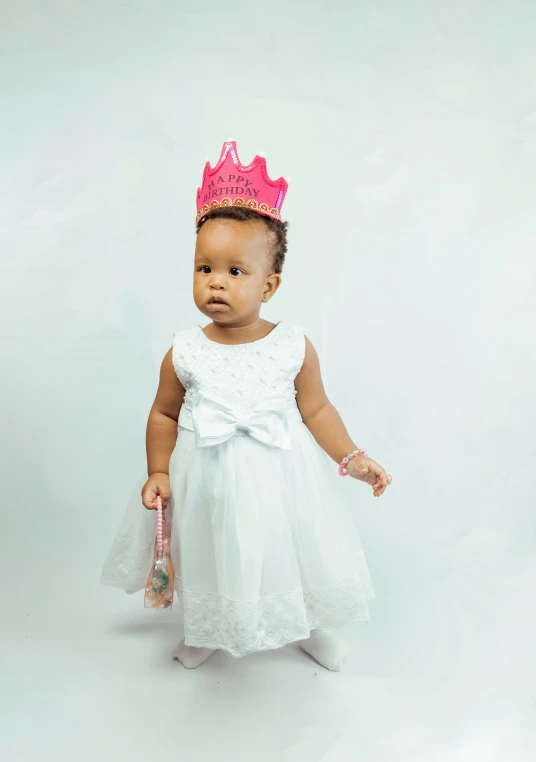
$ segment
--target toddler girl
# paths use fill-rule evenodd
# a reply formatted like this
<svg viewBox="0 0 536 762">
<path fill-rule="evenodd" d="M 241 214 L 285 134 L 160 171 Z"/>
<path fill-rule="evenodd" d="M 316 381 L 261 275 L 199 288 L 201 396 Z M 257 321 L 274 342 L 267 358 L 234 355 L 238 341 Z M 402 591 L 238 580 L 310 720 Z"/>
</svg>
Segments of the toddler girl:
<svg viewBox="0 0 536 762">
<path fill-rule="evenodd" d="M 172 655 L 187 668 L 196 668 L 219 648 L 236 657 L 296 642 L 326 669 L 340 670 L 348 654 L 343 644 L 325 628 L 370 619 L 367 601 L 375 597 L 368 567 L 337 471 L 372 485 L 374 496 L 381 496 L 391 479 L 382 468 L 356 447 L 323 387 L 316 351 L 300 326 L 283 320 L 274 325 L 260 318 L 260 307 L 274 296 L 280 286 L 288 222 L 282 222 L 280 210 L 288 185 L 284 179 L 269 180 L 265 160 L 258 155 L 248 167 L 239 162 L 234 141 L 227 141 L 215 167 L 205 166 L 202 187 L 198 189 L 193 293 L 196 306 L 211 322 L 203 328 L 197 325 L 178 332 L 162 363 L 159 385 L 147 424 L 148 478 L 142 489 L 143 508 L 138 496 L 130 502 L 106 562 L 101 581 L 133 592 L 144 587 L 152 560 L 157 496 L 161 497 L 168 521 L 172 519 L 171 553 L 176 574 L 175 586 L 183 611 L 185 636 Z"/>
</svg>

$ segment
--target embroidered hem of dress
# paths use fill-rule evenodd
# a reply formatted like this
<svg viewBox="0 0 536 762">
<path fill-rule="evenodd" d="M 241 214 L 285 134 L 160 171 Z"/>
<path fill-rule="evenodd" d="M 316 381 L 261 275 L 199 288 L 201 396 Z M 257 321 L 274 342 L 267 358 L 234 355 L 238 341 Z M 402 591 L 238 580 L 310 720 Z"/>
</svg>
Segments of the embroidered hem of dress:
<svg viewBox="0 0 536 762">
<path fill-rule="evenodd" d="M 251 652 L 275 649 L 308 637 L 311 630 L 321 627 L 334 627 L 353 622 L 370 622 L 370 617 L 367 602 L 376 598 L 363 551 L 357 553 L 357 576 L 328 587 L 307 589 L 300 587 L 288 593 L 262 596 L 255 601 L 235 601 L 215 593 L 197 593 L 182 590 L 182 580 L 176 576 L 175 585 L 179 602 L 183 606 L 185 626 L 185 641 L 187 645 L 225 650 L 237 658 Z M 101 583 L 120 588 L 131 594 L 144 588 L 153 553 L 153 546 L 138 543 L 133 537 L 121 536 L 116 538 L 101 575 Z"/>
<path fill-rule="evenodd" d="M 215 593 L 196 593 L 181 590 L 181 581 L 177 577 L 175 586 L 184 611 L 185 645 L 223 650 L 235 657 L 240 657 L 249 653 L 280 648 L 287 644 L 308 638 L 311 631 L 323 627 L 334 627 L 353 622 L 371 622 L 367 601 L 376 598 L 371 585 L 364 585 L 359 578 L 348 579 L 326 588 L 306 589 L 299 588 L 288 593 L 263 596 L 255 601 L 235 601 Z"/>
</svg>

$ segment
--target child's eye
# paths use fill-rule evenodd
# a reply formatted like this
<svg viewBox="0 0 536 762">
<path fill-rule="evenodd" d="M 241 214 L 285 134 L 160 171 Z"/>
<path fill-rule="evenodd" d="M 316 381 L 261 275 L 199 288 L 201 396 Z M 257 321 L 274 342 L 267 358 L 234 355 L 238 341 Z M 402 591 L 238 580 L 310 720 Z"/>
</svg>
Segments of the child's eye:
<svg viewBox="0 0 536 762">
<path fill-rule="evenodd" d="M 201 266 L 199 269 L 199 270 L 204 271 L 209 271 L 210 273 L 210 267 L 208 266 Z"/>
<path fill-rule="evenodd" d="M 234 275 L 237 273 L 243 273 L 244 271 L 239 268 L 235 267 L 234 267 L 229 271 Z"/>
</svg>

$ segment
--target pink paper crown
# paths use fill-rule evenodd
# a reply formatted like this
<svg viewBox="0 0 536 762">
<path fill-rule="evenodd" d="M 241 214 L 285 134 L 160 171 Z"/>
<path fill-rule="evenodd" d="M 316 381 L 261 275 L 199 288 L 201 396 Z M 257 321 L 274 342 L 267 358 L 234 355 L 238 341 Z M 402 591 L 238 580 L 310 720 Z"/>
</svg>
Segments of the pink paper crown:
<svg viewBox="0 0 536 762">
<path fill-rule="evenodd" d="M 248 166 L 242 165 L 237 155 L 236 141 L 231 140 L 224 142 L 218 162 L 214 168 L 210 168 L 210 161 L 206 162 L 201 186 L 197 191 L 197 205 L 196 226 L 211 209 L 224 206 L 242 206 L 253 209 L 257 213 L 282 221 L 280 212 L 288 187 L 287 181 L 282 177 L 274 181 L 269 178 L 266 168 L 266 159 L 258 154 Z"/>
</svg>

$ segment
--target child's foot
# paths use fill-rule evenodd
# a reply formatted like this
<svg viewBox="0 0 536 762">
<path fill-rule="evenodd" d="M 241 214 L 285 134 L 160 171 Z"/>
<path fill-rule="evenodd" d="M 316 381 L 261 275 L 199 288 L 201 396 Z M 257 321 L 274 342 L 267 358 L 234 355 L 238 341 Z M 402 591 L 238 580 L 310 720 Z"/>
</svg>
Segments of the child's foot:
<svg viewBox="0 0 536 762">
<path fill-rule="evenodd" d="M 325 630 L 318 629 L 313 631 L 308 639 L 300 641 L 299 645 L 304 651 L 310 655 L 321 665 L 327 669 L 333 671 L 340 671 L 346 661 L 348 655 L 348 651 L 344 645 L 337 637 Z"/>
<path fill-rule="evenodd" d="M 205 648 L 198 648 L 185 645 L 184 641 L 181 642 L 172 652 L 173 659 L 181 662 L 186 669 L 195 669 L 203 663 L 215 652 L 213 649 Z"/>
</svg>

